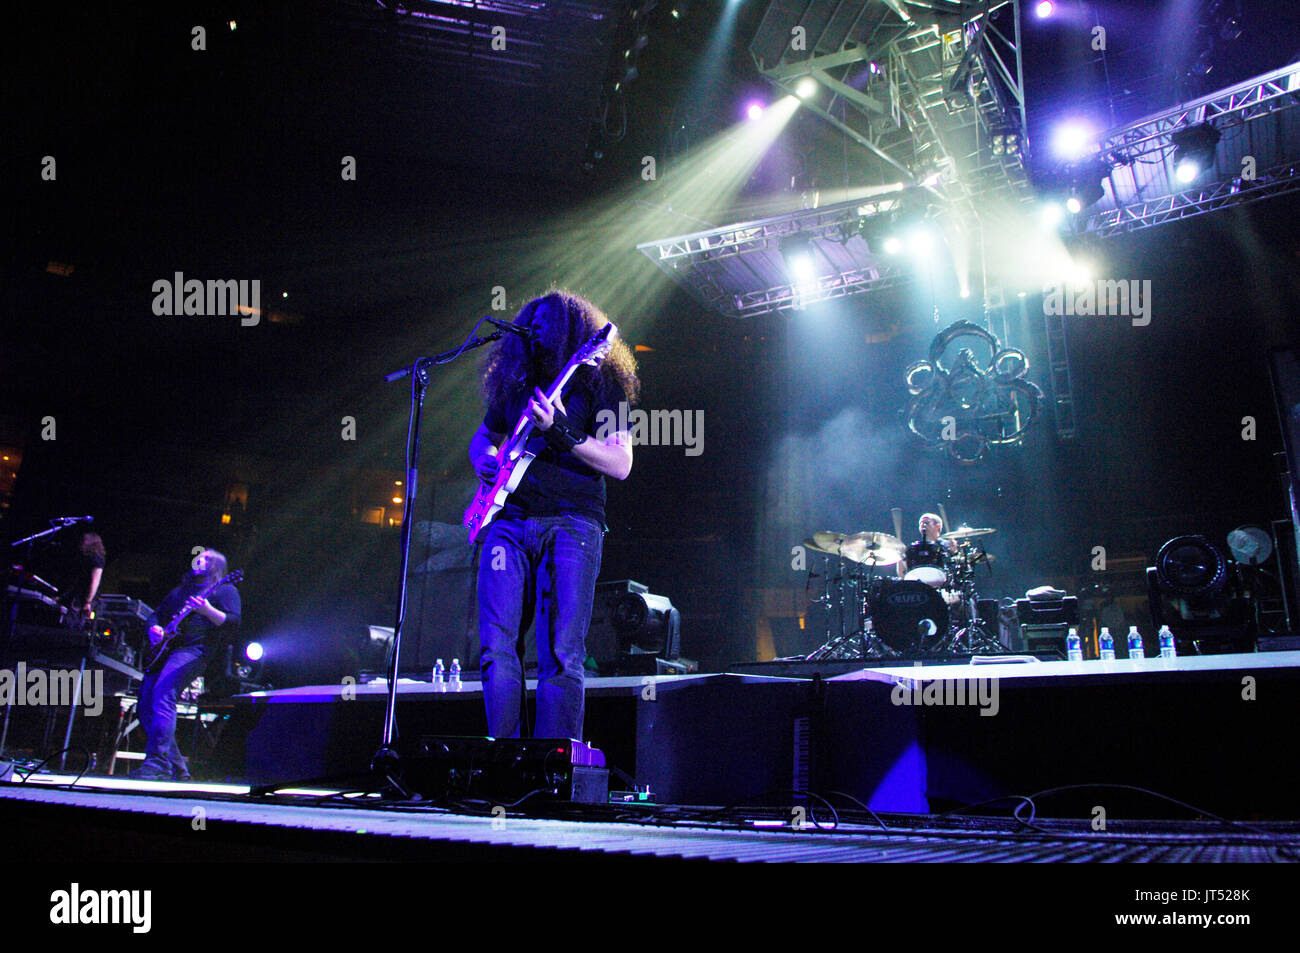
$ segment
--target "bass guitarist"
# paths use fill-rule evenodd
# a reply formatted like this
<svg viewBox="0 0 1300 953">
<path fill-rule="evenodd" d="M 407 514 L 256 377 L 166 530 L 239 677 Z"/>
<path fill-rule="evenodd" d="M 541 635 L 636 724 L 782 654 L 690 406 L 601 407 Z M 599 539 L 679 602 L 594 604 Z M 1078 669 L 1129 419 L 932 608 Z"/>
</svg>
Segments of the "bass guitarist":
<svg viewBox="0 0 1300 953">
<path fill-rule="evenodd" d="M 185 609 L 190 610 L 166 649 L 166 653 L 145 678 L 139 691 L 138 717 L 146 736 L 146 756 L 141 766 L 131 773 L 131 777 L 142 780 L 189 780 L 188 766 L 175 741 L 177 706 L 181 693 L 205 668 L 215 648 L 213 634 L 218 628 L 229 632 L 238 625 L 241 614 L 241 598 L 235 586 L 225 582 L 203 596 L 203 591 L 226 576 L 226 556 L 209 548 L 195 556 L 183 581 L 165 597 L 148 620 L 148 636 L 152 646 L 157 646 L 165 636 L 163 625 Z"/>
<path fill-rule="evenodd" d="M 507 334 L 488 356 L 484 376 L 485 418 L 469 443 L 469 458 L 480 478 L 490 485 L 496 479 L 498 450 L 526 413 L 533 427 L 525 448 L 536 455 L 497 516 L 482 532 L 478 580 L 480 664 L 490 735 L 502 738 L 519 736 L 524 673 L 519 652 L 526 629 L 535 617 L 538 666 L 536 737 L 583 739 L 585 642 L 603 547 L 606 477 L 624 480 L 633 466 L 630 434 L 612 429 L 619 401 L 634 402 L 639 392 L 635 358 L 626 344 L 616 338 L 598 367 L 580 366 L 553 402 L 545 392 L 587 340 L 610 323 L 603 313 L 583 297 L 555 290 L 526 304 L 514 322 L 525 334 Z"/>
</svg>

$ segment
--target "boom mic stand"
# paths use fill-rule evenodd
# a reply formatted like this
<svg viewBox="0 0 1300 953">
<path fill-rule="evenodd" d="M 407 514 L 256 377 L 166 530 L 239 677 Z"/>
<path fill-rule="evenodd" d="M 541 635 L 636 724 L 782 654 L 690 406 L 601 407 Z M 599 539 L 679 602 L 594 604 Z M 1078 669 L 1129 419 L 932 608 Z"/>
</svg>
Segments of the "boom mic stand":
<svg viewBox="0 0 1300 953">
<path fill-rule="evenodd" d="M 483 317 L 475 324 L 465 342 L 457 347 L 430 357 L 419 357 L 412 364 L 385 375 L 384 380 L 389 383 L 411 377 L 411 400 L 406 451 L 406 500 L 400 538 L 400 582 L 395 624 L 387 673 L 387 695 L 381 743 L 369 763 L 370 780 L 381 780 L 402 799 L 413 800 L 417 797 L 402 783 L 400 759 L 394 744 L 397 736 L 396 718 L 397 688 L 401 641 L 406 614 L 411 535 L 418 488 L 418 465 L 423 404 L 429 381 L 429 368 L 450 364 L 464 353 L 500 339 L 503 333 L 498 330 L 481 339 L 474 334 L 487 317 Z M 280 788 L 310 786 L 359 778 L 361 773 L 342 777 L 315 778 L 303 781 L 284 781 L 253 788 L 249 793 L 254 796 L 271 794 Z"/>
</svg>

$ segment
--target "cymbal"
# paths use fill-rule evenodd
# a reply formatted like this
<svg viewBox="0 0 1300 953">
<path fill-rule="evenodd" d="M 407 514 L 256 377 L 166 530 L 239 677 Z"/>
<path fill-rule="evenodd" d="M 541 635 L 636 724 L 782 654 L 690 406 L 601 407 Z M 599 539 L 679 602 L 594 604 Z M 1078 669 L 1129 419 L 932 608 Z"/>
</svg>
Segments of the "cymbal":
<svg viewBox="0 0 1300 953">
<path fill-rule="evenodd" d="M 958 529 L 941 535 L 942 539 L 964 539 L 977 537 L 994 534 L 998 531 L 993 528 L 982 528 L 960 527 Z"/>
<path fill-rule="evenodd" d="M 805 541 L 805 545 L 817 551 L 846 558 L 857 562 L 883 566 L 896 564 L 905 554 L 905 545 L 896 537 L 883 533 L 863 532 L 855 534 L 846 534 L 824 531 L 815 533 Z"/>
</svg>

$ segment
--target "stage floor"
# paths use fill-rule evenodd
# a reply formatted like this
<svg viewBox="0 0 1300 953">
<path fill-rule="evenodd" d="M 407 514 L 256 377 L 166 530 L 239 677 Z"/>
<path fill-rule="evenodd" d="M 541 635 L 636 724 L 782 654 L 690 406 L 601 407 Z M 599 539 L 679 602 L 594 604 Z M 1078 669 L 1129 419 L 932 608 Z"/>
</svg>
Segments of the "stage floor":
<svg viewBox="0 0 1300 953">
<path fill-rule="evenodd" d="M 533 860 L 560 857 L 571 860 L 782 862 L 1280 862 L 1293 860 L 1300 841 L 1300 824 L 1285 823 L 1227 826 L 1218 823 L 1114 822 L 1106 832 L 1091 831 L 1086 822 L 1037 820 L 1027 825 L 997 819 L 882 815 L 877 823 L 864 815 L 841 815 L 838 823 L 821 808 L 802 830 L 762 809 L 662 808 L 598 808 L 567 817 L 483 816 L 374 800 L 358 804 L 318 791 L 255 798 L 239 785 L 181 784 L 37 774 L 24 783 L 0 784 L 0 807 L 11 849 L 24 850 L 29 841 L 57 854 L 65 845 L 78 859 L 195 860 Z"/>
</svg>

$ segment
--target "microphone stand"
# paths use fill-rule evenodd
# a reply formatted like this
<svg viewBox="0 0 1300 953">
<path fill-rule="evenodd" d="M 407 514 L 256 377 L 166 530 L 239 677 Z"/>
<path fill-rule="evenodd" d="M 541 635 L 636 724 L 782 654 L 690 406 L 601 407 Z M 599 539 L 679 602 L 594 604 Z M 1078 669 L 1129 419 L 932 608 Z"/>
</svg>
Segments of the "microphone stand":
<svg viewBox="0 0 1300 953">
<path fill-rule="evenodd" d="M 417 358 L 412 364 L 385 375 L 384 380 L 389 383 L 411 377 L 411 401 L 408 428 L 406 463 L 406 495 L 400 545 L 400 586 L 393 637 L 388 661 L 386 703 L 381 743 L 369 763 L 370 781 L 380 780 L 403 800 L 418 800 L 418 795 L 402 784 L 400 759 L 395 746 L 397 734 L 396 721 L 397 689 L 401 640 L 405 620 L 413 517 L 418 488 L 418 464 L 423 404 L 429 381 L 429 368 L 451 363 L 464 353 L 501 339 L 502 331 L 496 331 L 483 338 L 476 337 L 475 333 L 486 317 L 477 322 L 464 343 L 434 356 Z M 250 788 L 250 797 L 267 796 L 284 787 L 306 787 L 355 781 L 363 776 L 360 772 L 341 776 L 318 777 L 304 780 L 287 780 Z"/>
<path fill-rule="evenodd" d="M 396 721 L 397 689 L 401 644 L 406 613 L 411 536 L 418 489 L 418 465 L 423 404 L 429 381 L 429 368 L 451 363 L 462 354 L 500 339 L 503 333 L 499 330 L 481 339 L 473 334 L 484 319 L 480 319 L 463 345 L 430 357 L 421 357 L 408 367 L 397 370 L 385 376 L 387 383 L 411 377 L 411 403 L 408 427 L 406 500 L 402 525 L 400 546 L 399 593 L 388 671 L 387 695 L 381 743 L 370 762 L 371 773 L 387 781 L 405 800 L 413 796 L 398 779 L 400 773 L 400 760 L 394 744 L 397 736 Z"/>
</svg>

